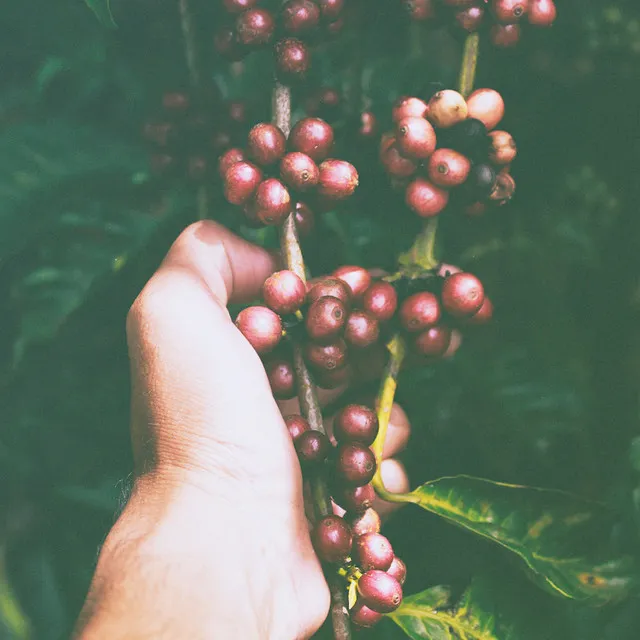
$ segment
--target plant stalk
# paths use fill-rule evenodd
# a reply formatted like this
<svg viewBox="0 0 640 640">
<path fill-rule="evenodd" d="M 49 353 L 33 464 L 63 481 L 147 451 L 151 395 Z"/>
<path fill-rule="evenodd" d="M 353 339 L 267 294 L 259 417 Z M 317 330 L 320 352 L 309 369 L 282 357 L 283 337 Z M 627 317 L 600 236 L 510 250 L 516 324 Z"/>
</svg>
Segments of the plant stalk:
<svg viewBox="0 0 640 640">
<path fill-rule="evenodd" d="M 479 45 L 480 37 L 479 33 L 474 33 L 467 36 L 464 47 L 463 57 L 461 67 L 459 78 L 459 91 L 465 98 L 469 96 L 473 89 L 475 81 L 476 72 L 479 53 Z"/>
</svg>

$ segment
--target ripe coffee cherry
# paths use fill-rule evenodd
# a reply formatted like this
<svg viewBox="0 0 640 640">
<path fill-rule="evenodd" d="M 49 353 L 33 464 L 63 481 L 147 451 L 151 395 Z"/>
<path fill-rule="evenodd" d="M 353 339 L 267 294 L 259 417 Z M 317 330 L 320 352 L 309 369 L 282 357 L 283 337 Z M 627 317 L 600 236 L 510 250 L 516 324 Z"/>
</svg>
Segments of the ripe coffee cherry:
<svg viewBox="0 0 640 640">
<path fill-rule="evenodd" d="M 380 533 L 381 525 L 381 520 L 379 514 L 372 508 L 368 508 L 364 513 L 360 513 L 354 516 L 352 514 L 349 518 L 349 522 L 354 536 L 358 536 L 373 532 Z"/>
<path fill-rule="evenodd" d="M 286 139 L 282 131 L 274 125 L 266 123 L 259 123 L 252 128 L 248 135 L 248 152 L 254 161 L 261 165 L 266 166 L 273 164 L 282 158 L 286 149 Z"/>
<path fill-rule="evenodd" d="M 474 164 L 471 169 L 467 180 L 460 190 L 464 198 L 469 202 L 474 202 L 486 200 L 492 193 L 496 185 L 497 175 L 493 167 L 487 164 Z"/>
<path fill-rule="evenodd" d="M 263 286 L 263 298 L 266 304 L 277 313 L 283 315 L 293 313 L 299 309 L 304 304 L 306 296 L 306 285 L 296 274 L 288 270 L 284 270 L 272 274 L 265 282 Z"/>
<path fill-rule="evenodd" d="M 372 283 L 372 278 L 368 270 L 362 267 L 358 266 L 345 265 L 338 268 L 333 272 L 333 276 L 345 282 L 350 288 L 355 299 L 361 298 Z"/>
<path fill-rule="evenodd" d="M 309 307 L 305 320 L 307 333 L 312 340 L 323 342 L 331 341 L 334 338 L 341 332 L 347 320 L 347 314 L 344 304 L 337 298 L 329 296 L 325 296 L 314 301 Z"/>
<path fill-rule="evenodd" d="M 435 17 L 435 0 L 404 0 L 404 4 L 410 18 L 415 21 L 424 21 L 429 20 Z"/>
<path fill-rule="evenodd" d="M 460 185 L 465 182 L 471 169 L 471 162 L 464 156 L 458 152 L 451 149 L 442 148 L 435 151 L 429 160 L 428 165 L 428 172 L 429 178 L 433 184 L 446 188 L 451 188 Z"/>
<path fill-rule="evenodd" d="M 424 331 L 417 336 L 415 343 L 416 350 L 422 355 L 430 357 L 438 357 L 445 354 L 451 342 L 451 330 L 443 325 L 440 325 L 430 328 Z"/>
<path fill-rule="evenodd" d="M 290 0 L 283 5 L 282 14 L 282 22 L 284 29 L 288 32 L 296 35 L 313 30 L 318 25 L 320 18 L 320 10 L 316 2 L 309 0 Z"/>
<path fill-rule="evenodd" d="M 240 205 L 246 202 L 254 195 L 262 181 L 262 173 L 260 169 L 254 165 L 243 161 L 239 161 L 231 166 L 227 171 L 225 175 L 224 187 L 225 197 L 231 204 Z"/>
<path fill-rule="evenodd" d="M 555 4 L 553 0 L 530 0 L 530 5 L 528 15 L 528 19 L 529 23 L 535 26 L 546 27 L 551 26 L 555 20 L 557 15 L 557 12 Z"/>
<path fill-rule="evenodd" d="M 484 160 L 488 151 L 489 141 L 487 134 L 487 130 L 483 122 L 475 118 L 467 118 L 444 132 L 441 138 L 441 146 L 449 147 L 457 151 L 470 158 Z"/>
<path fill-rule="evenodd" d="M 236 326 L 252 346 L 258 354 L 263 354 L 267 353 L 277 346 L 282 337 L 282 325 L 280 317 L 269 308 L 261 306 L 252 306 L 241 311 L 238 315 L 235 322 Z"/>
<path fill-rule="evenodd" d="M 374 454 L 367 446 L 356 443 L 345 443 L 338 446 L 336 452 L 336 474 L 339 480 L 347 486 L 362 486 L 368 484 L 372 479 L 376 471 L 376 462 Z"/>
<path fill-rule="evenodd" d="M 304 465 L 316 465 L 325 461 L 331 449 L 331 444 L 326 436 L 318 431 L 310 430 L 302 433 L 295 440 L 294 445 L 300 461 Z"/>
<path fill-rule="evenodd" d="M 291 211 L 292 204 L 289 192 L 283 184 L 278 180 L 274 178 L 268 178 L 260 183 L 256 191 L 255 202 L 255 216 L 266 225 L 275 225 L 281 223 Z"/>
<path fill-rule="evenodd" d="M 347 488 L 341 492 L 339 502 L 341 506 L 349 512 L 356 513 L 360 513 L 364 512 L 372 506 L 376 496 L 374 488 L 370 483 L 359 487 Z"/>
<path fill-rule="evenodd" d="M 380 333 L 379 324 L 375 317 L 366 311 L 356 309 L 352 311 L 347 320 L 345 328 L 344 337 L 347 343 L 354 347 L 362 349 L 369 347 L 378 341 Z"/>
<path fill-rule="evenodd" d="M 484 301 L 481 307 L 474 315 L 467 319 L 467 322 L 470 324 L 479 325 L 488 323 L 491 319 L 493 315 L 493 305 L 489 298 L 485 296 Z"/>
<path fill-rule="evenodd" d="M 312 534 L 312 540 L 315 551 L 322 561 L 333 563 L 337 563 L 344 562 L 349 555 L 352 544 L 352 534 L 349 526 L 344 519 L 337 516 L 326 516 L 316 524 Z"/>
<path fill-rule="evenodd" d="M 359 601 L 358 601 L 349 612 L 351 621 L 355 625 L 359 628 L 366 629 L 371 628 L 377 624 L 383 617 L 383 615 L 374 611 Z"/>
<path fill-rule="evenodd" d="M 358 134 L 361 138 L 368 139 L 373 138 L 377 131 L 377 119 L 374 113 L 370 111 L 363 111 L 360 116 L 360 126 L 358 130 Z"/>
<path fill-rule="evenodd" d="M 289 186 L 299 191 L 305 191 L 314 187 L 318 184 L 320 173 L 318 167 L 315 163 L 308 155 L 298 152 L 290 152 L 283 157 L 280 164 L 280 175 L 283 181 Z"/>
<path fill-rule="evenodd" d="M 504 23 L 514 23 L 520 20 L 526 13 L 528 8 L 529 0 L 493 0 L 493 12 L 497 20 Z"/>
<path fill-rule="evenodd" d="M 391 176 L 397 178 L 407 178 L 411 176 L 417 171 L 418 165 L 415 161 L 404 157 L 400 152 L 398 147 L 393 138 L 390 145 L 386 141 L 383 143 L 384 147 L 381 151 L 380 155 L 380 159 L 387 173 Z"/>
<path fill-rule="evenodd" d="M 483 21 L 485 12 L 483 7 L 480 5 L 478 6 L 471 6 L 456 13 L 455 19 L 457 23 L 461 28 L 470 33 L 478 31 Z"/>
<path fill-rule="evenodd" d="M 310 430 L 310 426 L 307 420 L 300 415 L 289 415 L 284 418 L 284 420 L 290 435 L 294 442 L 301 434 Z"/>
<path fill-rule="evenodd" d="M 502 96 L 496 91 L 492 89 L 478 89 L 471 94 L 467 100 L 468 110 L 469 117 L 479 119 L 489 131 L 495 128 L 502 119 L 505 111 L 505 106 Z"/>
<path fill-rule="evenodd" d="M 407 569 L 406 564 L 399 558 L 395 556 L 392 562 L 390 567 L 387 569 L 387 573 L 393 577 L 402 585 L 403 585 L 406 579 Z"/>
<path fill-rule="evenodd" d="M 467 118 L 468 113 L 467 104 L 463 96 L 458 92 L 451 90 L 444 90 L 436 93 L 429 102 L 427 116 L 431 123 L 440 128 L 448 128 Z"/>
<path fill-rule="evenodd" d="M 515 192 L 516 184 L 514 180 L 510 174 L 501 172 L 497 177 L 495 186 L 490 196 L 490 200 L 496 204 L 503 205 L 510 201 Z"/>
<path fill-rule="evenodd" d="M 390 568 L 395 556 L 393 549 L 388 539 L 379 533 L 369 533 L 355 538 L 353 545 L 352 557 L 360 569 L 364 572 L 374 569 L 386 571 Z"/>
<path fill-rule="evenodd" d="M 163 95 L 162 101 L 163 109 L 172 115 L 183 115 L 189 111 L 191 105 L 191 101 L 189 95 L 183 92 L 168 92 Z"/>
<path fill-rule="evenodd" d="M 434 185 L 430 182 L 422 178 L 417 178 L 407 185 L 405 196 L 405 201 L 408 207 L 418 215 L 422 217 L 431 217 L 436 215 L 442 211 L 448 203 L 449 197 L 448 192 Z"/>
<path fill-rule="evenodd" d="M 329 344 L 323 345 L 315 343 L 308 343 L 305 348 L 305 356 L 310 366 L 319 372 L 326 371 L 332 371 L 343 368 L 346 364 L 347 352 L 347 348 L 346 343 L 341 338 Z"/>
<path fill-rule="evenodd" d="M 273 395 L 277 399 L 284 400 L 293 398 L 296 394 L 296 383 L 294 367 L 291 361 L 284 358 L 274 358 L 265 365 L 265 369 L 267 374 Z"/>
<path fill-rule="evenodd" d="M 277 43 L 275 47 L 275 52 L 276 66 L 279 73 L 284 79 L 291 80 L 303 79 L 309 68 L 311 63 L 311 58 L 310 53 L 306 45 L 300 40 L 293 38 L 285 38 Z"/>
<path fill-rule="evenodd" d="M 331 23 L 339 19 L 344 7 L 344 0 L 317 0 L 321 13 L 323 19 Z"/>
<path fill-rule="evenodd" d="M 441 313 L 440 305 L 437 296 L 429 292 L 419 292 L 406 299 L 401 306 L 400 311 L 400 317 L 403 327 L 410 332 L 417 332 L 436 325 L 440 319 Z"/>
<path fill-rule="evenodd" d="M 335 277 L 325 278 L 309 287 L 308 300 L 310 304 L 323 297 L 330 296 L 339 299 L 347 309 L 350 307 L 352 295 L 351 290 L 345 282 Z"/>
<path fill-rule="evenodd" d="M 270 12 L 266 10 L 258 8 L 254 8 L 241 13 L 238 17 L 236 24 L 237 39 L 243 46 L 254 47 L 267 44 L 271 41 L 275 28 L 275 23 Z"/>
<path fill-rule="evenodd" d="M 520 24 L 496 24 L 492 26 L 490 33 L 491 41 L 496 47 L 505 48 L 513 47 L 519 42 L 521 34 Z"/>
<path fill-rule="evenodd" d="M 428 111 L 428 106 L 426 102 L 416 97 L 409 97 L 405 96 L 398 99 L 395 103 L 392 109 L 392 118 L 394 123 L 398 123 L 401 120 L 408 117 L 425 118 Z"/>
<path fill-rule="evenodd" d="M 407 157 L 420 160 L 428 158 L 434 152 L 436 145 L 436 135 L 432 126 L 425 118 L 409 117 L 405 117 L 397 122 L 395 130 L 396 143 L 401 154 Z"/>
<path fill-rule="evenodd" d="M 241 13 L 256 6 L 259 0 L 223 0 L 225 8 L 229 13 L 235 13 L 233 14 Z"/>
<path fill-rule="evenodd" d="M 480 309 L 484 301 L 484 289 L 482 284 L 478 278 L 469 273 L 462 272 L 450 276 L 446 278 L 442 286 L 441 298 L 444 309 L 453 316 L 459 318 L 472 316 Z"/>
<path fill-rule="evenodd" d="M 354 166 L 345 161 L 333 159 L 328 159 L 321 163 L 319 167 L 319 180 L 317 192 L 322 197 L 332 200 L 341 200 L 351 196 L 357 187 L 359 182 L 358 174 Z"/>
<path fill-rule="evenodd" d="M 395 313 L 398 303 L 397 294 L 392 284 L 383 281 L 379 281 L 372 284 L 365 293 L 363 299 L 363 308 L 367 311 L 380 322 L 385 322 L 391 319 Z"/>
<path fill-rule="evenodd" d="M 221 155 L 218 162 L 219 175 L 224 179 L 229 168 L 235 164 L 246 160 L 245 155 L 243 150 L 239 148 L 230 148 Z"/>
<path fill-rule="evenodd" d="M 333 427 L 334 435 L 338 442 L 358 442 L 363 445 L 370 446 L 374 441 L 378 433 L 378 420 L 375 412 L 364 405 L 351 404 L 344 407 L 335 417 Z"/>
<path fill-rule="evenodd" d="M 324 121 L 318 118 L 304 118 L 297 123 L 293 128 L 289 139 L 292 149 L 304 153 L 310 157 L 316 162 L 321 162 L 328 156 L 333 146 L 334 136 L 332 127 Z"/>
<path fill-rule="evenodd" d="M 498 165 L 506 165 L 511 163 L 515 158 L 517 154 L 517 149 L 516 144 L 512 136 L 508 132 L 496 130 L 489 133 L 490 144 L 489 157 L 492 162 Z"/>
<path fill-rule="evenodd" d="M 332 390 L 349 384 L 353 375 L 353 370 L 348 364 L 341 368 L 328 371 L 316 371 L 314 375 L 314 380 L 319 388 L 324 389 Z"/>
<path fill-rule="evenodd" d="M 357 587 L 359 595 L 362 600 L 363 604 L 380 613 L 390 613 L 399 607 L 402 601 L 403 594 L 401 585 L 396 579 L 384 571 L 376 570 L 371 570 L 366 573 L 359 579 Z"/>
</svg>

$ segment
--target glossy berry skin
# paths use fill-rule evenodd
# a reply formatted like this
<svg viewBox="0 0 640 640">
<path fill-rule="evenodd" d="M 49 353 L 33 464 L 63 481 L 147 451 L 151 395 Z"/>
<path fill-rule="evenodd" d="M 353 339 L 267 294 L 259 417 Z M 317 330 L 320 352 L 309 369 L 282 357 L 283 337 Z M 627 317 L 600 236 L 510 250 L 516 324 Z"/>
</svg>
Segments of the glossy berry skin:
<svg viewBox="0 0 640 640">
<path fill-rule="evenodd" d="M 392 139 L 391 144 L 385 143 L 380 153 L 380 160 L 386 171 L 391 176 L 397 178 L 407 178 L 413 176 L 416 172 L 418 168 L 418 163 L 414 160 L 404 157 L 401 153 L 396 143 Z"/>
<path fill-rule="evenodd" d="M 311 63 L 311 55 L 308 48 L 302 41 L 295 38 L 285 38 L 277 43 L 275 47 L 275 53 L 276 67 L 280 76 L 284 79 L 291 81 L 303 79 L 310 67 Z"/>
<path fill-rule="evenodd" d="M 391 319 L 395 313 L 398 303 L 397 294 L 392 284 L 383 281 L 379 281 L 372 284 L 365 293 L 363 299 L 363 308 L 367 311 L 380 322 L 385 322 Z"/>
<path fill-rule="evenodd" d="M 315 551 L 322 561 L 333 563 L 338 563 L 343 562 L 349 556 L 352 544 L 352 534 L 349 526 L 344 519 L 337 516 L 326 516 L 317 523 L 312 533 L 312 540 Z"/>
<path fill-rule="evenodd" d="M 470 33 L 477 32 L 483 22 L 485 11 L 482 6 L 471 6 L 456 13 L 455 19 L 457 24 L 464 30 Z"/>
<path fill-rule="evenodd" d="M 295 217 L 296 226 L 298 233 L 301 238 L 305 238 L 309 236 L 315 225 L 315 217 L 313 211 L 305 204 L 300 201 L 296 202 Z"/>
<path fill-rule="evenodd" d="M 430 122 L 435 126 L 439 128 L 448 128 L 467 118 L 468 112 L 467 103 L 461 94 L 452 90 L 444 90 L 436 93 L 429 102 L 427 116 Z"/>
<path fill-rule="evenodd" d="M 264 302 L 274 311 L 279 314 L 284 315 L 293 313 L 299 309 L 304 304 L 306 297 L 306 285 L 296 274 L 288 270 L 273 273 L 265 282 L 262 289 Z"/>
<path fill-rule="evenodd" d="M 239 148 L 230 148 L 221 155 L 218 161 L 218 167 L 220 176 L 224 179 L 229 168 L 238 162 L 246 161 L 245 152 Z"/>
<path fill-rule="evenodd" d="M 338 268 L 334 271 L 332 275 L 346 283 L 350 288 L 355 299 L 361 299 L 364 294 L 371 284 L 372 278 L 368 270 L 362 267 L 353 265 L 346 265 Z"/>
<path fill-rule="evenodd" d="M 225 197 L 231 204 L 238 205 L 246 203 L 256 192 L 262 180 L 262 172 L 259 168 L 252 164 L 244 161 L 239 161 L 231 166 L 227 171 L 225 175 L 224 186 Z"/>
<path fill-rule="evenodd" d="M 351 404 L 344 407 L 335 417 L 333 427 L 334 435 L 337 441 L 341 443 L 352 442 L 357 442 L 365 446 L 370 446 L 374 441 L 378 433 L 378 420 L 375 412 L 367 406 L 354 404 Z"/>
<path fill-rule="evenodd" d="M 255 47 L 267 44 L 271 41 L 275 30 L 275 23 L 270 12 L 266 10 L 258 8 L 254 8 L 241 13 L 238 17 L 236 24 L 236 28 L 237 40 L 243 45 L 247 47 Z"/>
<path fill-rule="evenodd" d="M 380 533 L 381 525 L 381 520 L 379 514 L 372 508 L 368 508 L 367 510 L 354 516 L 350 516 L 349 521 L 354 536 L 358 536 L 373 532 Z"/>
<path fill-rule="evenodd" d="M 329 154 L 333 146 L 334 136 L 332 127 L 323 120 L 316 118 L 303 118 L 293 128 L 289 140 L 292 149 L 304 153 L 310 157 L 316 162 L 322 162 Z"/>
<path fill-rule="evenodd" d="M 275 398 L 281 400 L 291 399 L 296 396 L 297 391 L 294 367 L 291 361 L 284 358 L 274 358 L 265 365 L 265 369 L 268 377 L 272 392 Z"/>
<path fill-rule="evenodd" d="M 395 556 L 389 568 L 386 570 L 388 574 L 395 578 L 402 586 L 406 580 L 407 570 L 406 563 L 396 556 Z"/>
<path fill-rule="evenodd" d="M 465 182 L 471 170 L 471 163 L 468 158 L 458 152 L 451 149 L 442 148 L 435 151 L 429 160 L 427 165 L 428 175 L 431 182 L 439 187 L 448 188 L 459 186 Z"/>
<path fill-rule="evenodd" d="M 469 202 L 473 202 L 486 200 L 490 196 L 494 189 L 496 184 L 497 176 L 495 169 L 488 164 L 475 164 L 471 169 L 467 180 L 462 187 L 460 191 Z"/>
<path fill-rule="evenodd" d="M 442 286 L 441 298 L 444 309 L 452 316 L 458 318 L 462 318 L 471 316 L 477 312 L 481 307 L 484 301 L 484 289 L 482 284 L 479 279 L 470 273 L 462 272 L 450 276 L 446 278 Z"/>
<path fill-rule="evenodd" d="M 318 183 L 320 175 L 319 168 L 311 158 L 305 154 L 298 152 L 290 152 L 283 157 L 280 164 L 280 175 L 283 182 L 292 188 L 298 191 L 306 191 L 315 187 Z"/>
<path fill-rule="evenodd" d="M 392 118 L 395 124 L 407 117 L 425 118 L 428 110 L 427 103 L 416 97 L 405 97 L 398 98 L 392 109 Z"/>
<path fill-rule="evenodd" d="M 310 430 L 302 433 L 295 440 L 294 445 L 300 461 L 304 465 L 318 465 L 326 460 L 331 449 L 331 444 L 326 436 L 318 431 Z"/>
<path fill-rule="evenodd" d="M 362 349 L 369 347 L 376 343 L 379 339 L 380 333 L 379 323 L 373 315 L 363 310 L 355 309 L 349 316 L 346 323 L 344 333 L 344 338 L 348 344 L 354 347 Z"/>
<path fill-rule="evenodd" d="M 517 147 L 512 135 L 505 131 L 494 130 L 489 135 L 490 144 L 489 157 L 494 164 L 504 166 L 513 162 L 517 154 Z"/>
<path fill-rule="evenodd" d="M 432 217 L 440 213 L 446 206 L 449 200 L 449 196 L 448 192 L 438 187 L 429 181 L 422 178 L 417 178 L 407 185 L 405 196 L 405 202 L 409 208 L 421 217 Z"/>
<path fill-rule="evenodd" d="M 238 315 L 235 322 L 236 326 L 248 341 L 258 354 L 263 354 L 267 353 L 277 346 L 282 337 L 282 325 L 280 317 L 269 308 L 261 306 L 253 306 L 242 310 Z"/>
<path fill-rule="evenodd" d="M 409 158 L 416 160 L 423 160 L 427 158 L 434 152 L 436 145 L 436 135 L 432 125 L 425 118 L 409 117 L 405 117 L 398 121 L 396 125 L 395 132 L 396 143 L 401 154 Z"/>
<path fill-rule="evenodd" d="M 262 181 L 256 190 L 255 203 L 255 214 L 258 219 L 265 224 L 270 225 L 277 225 L 284 221 L 284 220 L 290 212 L 292 207 L 290 195 L 285 186 L 278 180 L 274 178 L 269 178 Z"/>
<path fill-rule="evenodd" d="M 552 25 L 557 16 L 557 11 L 554 0 L 530 0 L 530 5 L 528 13 L 528 20 L 531 25 L 542 27 L 547 27 Z"/>
<path fill-rule="evenodd" d="M 491 27 L 490 35 L 491 41 L 493 45 L 499 48 L 507 48 L 514 47 L 520 41 L 521 33 L 520 24 L 496 24 Z"/>
<path fill-rule="evenodd" d="M 400 310 L 400 319 L 403 327 L 410 332 L 419 332 L 436 325 L 439 321 L 441 316 L 441 310 L 439 300 L 435 294 L 428 292 L 419 292 L 407 298 L 402 304 Z"/>
<path fill-rule="evenodd" d="M 235 14 L 241 13 L 256 6 L 259 0 L 223 0 L 224 6 L 226 10 L 230 13 Z"/>
<path fill-rule="evenodd" d="M 496 91 L 492 89 L 478 89 L 471 94 L 467 100 L 468 110 L 468 116 L 480 120 L 484 124 L 488 131 L 494 129 L 504 117 L 505 107 L 502 96 Z"/>
<path fill-rule="evenodd" d="M 316 0 L 320 8 L 322 18 L 330 23 L 340 19 L 344 7 L 344 0 Z"/>
<path fill-rule="evenodd" d="M 493 0 L 493 12 L 496 18 L 500 22 L 509 24 L 519 21 L 527 12 L 529 0 Z"/>
<path fill-rule="evenodd" d="M 383 615 L 374 611 L 359 601 L 358 601 L 349 612 L 351 621 L 357 628 L 366 629 L 372 628 L 383 619 Z"/>
<path fill-rule="evenodd" d="M 310 426 L 307 420 L 300 415 L 289 415 L 284 418 L 285 424 L 293 441 L 294 441 L 303 433 L 310 430 Z"/>
<path fill-rule="evenodd" d="M 370 483 L 359 487 L 346 488 L 342 491 L 339 498 L 340 507 L 341 506 L 351 513 L 363 513 L 372 506 L 376 496 L 374 488 Z"/>
<path fill-rule="evenodd" d="M 305 320 L 306 331 L 310 339 L 319 342 L 328 342 L 335 338 L 342 330 L 347 320 L 347 314 L 344 304 L 337 298 L 330 296 L 326 296 L 318 299 L 311 303 L 307 312 Z"/>
<path fill-rule="evenodd" d="M 401 585 L 395 578 L 383 571 L 377 570 L 372 570 L 367 572 L 359 579 L 357 587 L 359 595 L 364 605 L 380 613 L 390 613 L 399 607 L 402 601 L 403 594 Z"/>
<path fill-rule="evenodd" d="M 439 357 L 445 354 L 451 342 L 451 329 L 442 325 L 438 325 L 424 331 L 417 336 L 415 342 L 415 347 L 418 353 L 424 356 L 431 357 Z"/>
<path fill-rule="evenodd" d="M 320 164 L 319 169 L 319 179 L 317 191 L 319 196 L 332 200 L 341 200 L 350 197 L 355 191 L 358 185 L 359 181 L 358 173 L 354 166 L 344 160 L 328 159 Z"/>
<path fill-rule="evenodd" d="M 352 558 L 361 570 L 364 572 L 376 569 L 383 571 L 387 571 L 390 567 L 395 556 L 392 546 L 387 538 L 379 533 L 369 533 L 355 538 L 353 543 Z"/>
<path fill-rule="evenodd" d="M 347 348 L 346 343 L 341 338 L 331 343 L 324 345 L 313 343 L 308 343 L 305 347 L 305 356 L 311 367 L 318 371 L 332 371 L 343 368 L 346 364 L 347 352 Z"/>
<path fill-rule="evenodd" d="M 310 304 L 323 297 L 330 296 L 339 299 L 348 310 L 352 296 L 351 290 L 347 284 L 340 279 L 334 277 L 329 278 L 324 278 L 320 281 L 314 284 L 309 288 L 308 297 L 308 301 Z"/>
<path fill-rule="evenodd" d="M 467 319 L 467 324 L 480 325 L 487 324 L 492 318 L 494 309 L 493 304 L 489 298 L 485 296 L 484 301 L 481 307 L 474 315 Z"/>
<path fill-rule="evenodd" d="M 368 484 L 372 479 L 375 474 L 376 468 L 376 462 L 374 454 L 367 446 L 356 443 L 345 443 L 338 446 L 336 452 L 336 477 L 346 486 L 362 486 Z"/>
<path fill-rule="evenodd" d="M 282 131 L 274 125 L 267 123 L 259 123 L 252 128 L 249 133 L 247 146 L 250 157 L 257 163 L 263 166 L 269 166 L 279 161 L 285 153 L 286 147 L 286 139 Z"/>
<path fill-rule="evenodd" d="M 310 31 L 317 27 L 320 19 L 320 9 L 316 2 L 309 0 L 289 0 L 283 7 L 281 14 L 283 27 L 289 33 L 296 35 Z"/>
</svg>

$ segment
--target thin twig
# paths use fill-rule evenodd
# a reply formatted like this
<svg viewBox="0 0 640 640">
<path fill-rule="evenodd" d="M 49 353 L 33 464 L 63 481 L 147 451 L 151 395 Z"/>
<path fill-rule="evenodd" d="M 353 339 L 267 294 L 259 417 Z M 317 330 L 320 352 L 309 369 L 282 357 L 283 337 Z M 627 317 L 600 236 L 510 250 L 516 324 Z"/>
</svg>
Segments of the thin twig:
<svg viewBox="0 0 640 640">
<path fill-rule="evenodd" d="M 472 92 L 475 81 L 476 72 L 479 53 L 479 43 L 480 37 L 479 33 L 474 33 L 467 36 L 464 47 L 464 51 L 459 79 L 459 92 L 466 98 Z"/>
</svg>

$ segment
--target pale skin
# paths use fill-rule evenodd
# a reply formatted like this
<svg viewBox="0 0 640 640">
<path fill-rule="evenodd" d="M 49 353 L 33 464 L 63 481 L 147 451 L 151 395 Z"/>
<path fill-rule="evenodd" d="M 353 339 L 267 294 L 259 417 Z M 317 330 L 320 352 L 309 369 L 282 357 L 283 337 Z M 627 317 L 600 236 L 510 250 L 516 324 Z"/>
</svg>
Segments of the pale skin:
<svg viewBox="0 0 640 640">
<path fill-rule="evenodd" d="M 261 361 L 234 325 L 226 304 L 257 298 L 262 283 L 275 268 L 273 256 L 210 221 L 193 224 L 179 236 L 163 262 L 134 303 L 126 321 L 132 372 L 132 443 L 137 471 L 131 498 L 102 547 L 93 581 L 74 636 L 79 640 L 214 639 L 228 638 L 290 640 L 312 637 L 329 613 L 329 594 L 320 563 L 314 553 L 304 509 L 301 470 L 282 415 L 299 411 L 292 401 L 279 406 L 273 398 Z M 408 418 L 398 406 L 393 409 L 381 472 L 390 491 L 406 491 L 407 479 L 402 465 L 393 458 L 406 444 L 409 434 Z M 388 505 L 376 505 L 381 514 L 388 512 Z"/>
</svg>

